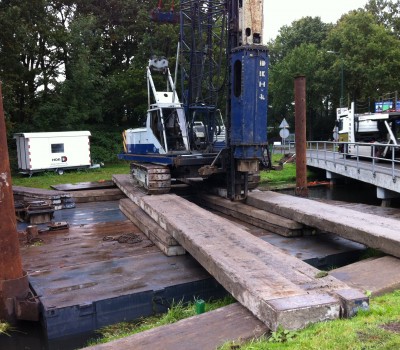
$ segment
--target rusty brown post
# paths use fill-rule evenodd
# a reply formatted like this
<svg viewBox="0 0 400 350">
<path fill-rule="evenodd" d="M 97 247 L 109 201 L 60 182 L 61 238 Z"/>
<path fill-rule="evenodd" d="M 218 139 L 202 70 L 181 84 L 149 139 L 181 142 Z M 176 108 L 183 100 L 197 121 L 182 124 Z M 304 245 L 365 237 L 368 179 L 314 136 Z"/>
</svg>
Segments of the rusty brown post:
<svg viewBox="0 0 400 350">
<path fill-rule="evenodd" d="M 21 256 L 20 255 L 18 233 L 17 234 L 15 212 L 8 152 L 5 121 L 1 87 L 0 81 L 0 319 L 12 322 L 16 319 L 15 299 L 25 297 L 29 290 L 28 281 L 27 277 L 22 268 Z"/>
<path fill-rule="evenodd" d="M 295 130 L 296 152 L 296 186 L 295 193 L 297 196 L 308 197 L 307 178 L 306 151 L 306 78 L 302 75 L 295 77 Z"/>
</svg>

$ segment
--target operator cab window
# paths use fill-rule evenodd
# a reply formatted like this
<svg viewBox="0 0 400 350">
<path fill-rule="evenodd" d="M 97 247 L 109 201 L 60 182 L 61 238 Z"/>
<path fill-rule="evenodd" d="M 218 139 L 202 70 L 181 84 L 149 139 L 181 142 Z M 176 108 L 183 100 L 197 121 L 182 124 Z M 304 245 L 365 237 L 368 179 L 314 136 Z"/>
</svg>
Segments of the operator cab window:
<svg viewBox="0 0 400 350">
<path fill-rule="evenodd" d="M 161 144 L 162 144 L 163 136 L 162 138 L 163 126 L 161 121 L 160 112 L 158 109 L 156 110 L 151 111 L 151 123 L 150 125 L 154 135 Z"/>
</svg>

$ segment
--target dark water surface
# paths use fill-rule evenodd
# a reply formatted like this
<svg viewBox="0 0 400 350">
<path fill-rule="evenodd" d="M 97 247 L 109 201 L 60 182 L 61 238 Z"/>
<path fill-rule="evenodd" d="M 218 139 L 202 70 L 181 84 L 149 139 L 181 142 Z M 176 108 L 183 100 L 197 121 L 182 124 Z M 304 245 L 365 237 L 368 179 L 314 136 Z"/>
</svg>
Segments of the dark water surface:
<svg viewBox="0 0 400 350">
<path fill-rule="evenodd" d="M 10 336 L 4 335 L 0 335 L 0 350 L 75 350 L 87 346 L 89 340 L 95 338 L 97 334 L 90 333 L 73 337 L 61 338 L 54 340 L 48 340 L 45 335 L 40 324 L 35 322 L 19 322 L 15 327 L 14 331 L 10 332 Z"/>
</svg>

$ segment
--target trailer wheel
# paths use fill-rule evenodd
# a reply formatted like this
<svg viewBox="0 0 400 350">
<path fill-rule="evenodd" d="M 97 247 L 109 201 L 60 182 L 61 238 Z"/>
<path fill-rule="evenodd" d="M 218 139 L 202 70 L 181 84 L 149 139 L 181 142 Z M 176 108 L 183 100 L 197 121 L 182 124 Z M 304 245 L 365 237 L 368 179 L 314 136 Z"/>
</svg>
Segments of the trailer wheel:
<svg viewBox="0 0 400 350">
<path fill-rule="evenodd" d="M 62 169 L 57 169 L 56 172 L 58 175 L 63 175 L 64 174 L 64 170 Z"/>
</svg>

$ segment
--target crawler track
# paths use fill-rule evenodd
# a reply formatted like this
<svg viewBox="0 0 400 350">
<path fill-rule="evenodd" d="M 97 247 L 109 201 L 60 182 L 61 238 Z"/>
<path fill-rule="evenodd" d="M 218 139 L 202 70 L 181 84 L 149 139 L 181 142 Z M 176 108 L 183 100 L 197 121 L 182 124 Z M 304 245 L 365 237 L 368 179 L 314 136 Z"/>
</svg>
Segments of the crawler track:
<svg viewBox="0 0 400 350">
<path fill-rule="evenodd" d="M 147 163 L 141 163 L 131 162 L 131 173 L 134 183 L 138 185 L 146 194 L 165 194 L 169 192 L 171 187 L 171 177 L 169 168 L 167 166 Z"/>
</svg>

